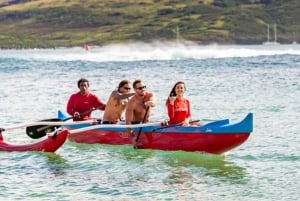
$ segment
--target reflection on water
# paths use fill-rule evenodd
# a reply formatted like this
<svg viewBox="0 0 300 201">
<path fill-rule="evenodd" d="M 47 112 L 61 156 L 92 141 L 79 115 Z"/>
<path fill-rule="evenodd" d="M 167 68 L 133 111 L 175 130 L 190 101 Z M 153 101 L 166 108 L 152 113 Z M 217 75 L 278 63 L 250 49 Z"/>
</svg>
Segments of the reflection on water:
<svg viewBox="0 0 300 201">
<path fill-rule="evenodd" d="M 130 161 L 138 163 L 143 163 L 143 161 L 153 157 L 154 153 L 154 150 L 136 149 L 134 149 L 132 145 L 114 145 L 98 144 L 94 144 L 74 143 L 72 141 L 72 145 L 75 145 L 78 150 L 91 152 L 92 151 L 100 151 L 98 150 L 105 151 L 107 155 L 108 154 L 110 158 L 118 158 L 118 160 L 123 160 L 127 162 Z"/>
<path fill-rule="evenodd" d="M 205 154 L 197 152 L 173 151 L 166 151 L 146 149 L 135 149 L 130 145 L 114 146 L 116 145 L 104 145 L 96 144 L 94 145 L 71 143 L 82 151 L 86 151 L 89 153 L 93 152 L 97 153 L 101 150 L 108 158 L 126 166 L 141 166 L 147 167 L 152 166 L 161 170 L 170 173 L 169 178 L 173 181 L 178 181 L 182 178 L 186 179 L 196 173 L 198 175 L 204 177 L 213 177 L 228 180 L 231 182 L 242 182 L 246 175 L 246 169 L 237 165 L 233 162 L 229 161 L 224 155 Z"/>
<path fill-rule="evenodd" d="M 59 155 L 60 154 L 54 153 L 42 152 L 39 154 L 45 156 L 48 160 L 48 164 L 54 164 L 58 165 L 62 164 L 66 164 L 66 160 Z"/>
<path fill-rule="evenodd" d="M 45 163 L 43 164 L 44 168 L 49 169 L 47 170 L 55 176 L 59 176 L 66 175 L 66 169 L 67 169 L 71 166 L 67 163 L 69 162 L 63 158 L 63 157 L 56 153 L 41 152 L 37 153 L 42 156 L 46 159 Z"/>
<path fill-rule="evenodd" d="M 230 161 L 228 161 L 224 155 L 220 155 L 204 154 L 196 152 L 191 152 L 177 151 L 175 152 L 158 152 L 158 156 L 163 162 L 171 167 L 175 168 L 174 175 L 171 175 L 170 178 L 177 178 L 177 181 L 181 177 L 187 178 L 187 172 L 190 172 L 191 175 L 196 173 L 200 176 L 204 177 L 208 176 L 210 177 L 214 177 L 227 180 L 231 182 L 238 182 L 236 183 L 242 182 L 246 175 L 246 169 L 242 167 L 238 166 L 234 163 Z M 192 168 L 192 171 L 185 171 L 185 168 Z"/>
<path fill-rule="evenodd" d="M 133 161 L 137 163 L 144 163 L 149 159 L 153 159 L 151 158 L 155 157 L 155 150 L 145 149 L 136 149 L 132 147 L 134 146 L 128 145 L 124 146 L 121 146 L 123 147 L 116 152 L 116 153 L 121 155 L 124 160 L 129 161 L 127 160 Z"/>
<path fill-rule="evenodd" d="M 105 194 L 114 195 L 116 199 L 126 196 L 131 197 L 131 195 L 142 196 L 148 196 L 151 191 L 151 196 L 158 199 L 164 196 L 165 200 L 196 200 L 200 197 L 207 197 L 203 190 L 207 188 L 217 188 L 224 185 L 233 187 L 242 186 L 249 181 L 248 180 L 246 169 L 237 165 L 222 155 L 214 155 L 204 154 L 197 152 L 173 151 L 167 151 L 144 149 L 135 149 L 130 145 L 110 145 L 96 144 L 92 145 L 88 144 L 68 143 L 66 149 L 68 156 L 69 162 L 72 168 L 67 169 L 59 164 L 64 164 L 60 157 L 49 155 L 49 166 L 53 173 L 63 174 L 66 170 L 68 175 L 62 185 L 71 185 L 75 182 L 85 188 L 89 186 L 88 192 L 96 195 L 99 191 Z M 143 186 L 136 192 L 137 186 Z"/>
</svg>

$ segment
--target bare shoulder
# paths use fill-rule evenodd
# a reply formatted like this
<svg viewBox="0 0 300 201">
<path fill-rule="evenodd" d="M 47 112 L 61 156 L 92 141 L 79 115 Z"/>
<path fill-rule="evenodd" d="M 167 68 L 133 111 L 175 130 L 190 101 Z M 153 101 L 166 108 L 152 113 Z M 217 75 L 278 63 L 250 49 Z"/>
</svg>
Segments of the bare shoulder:
<svg viewBox="0 0 300 201">
<path fill-rule="evenodd" d="M 133 97 L 130 99 L 129 100 L 127 104 L 127 108 L 130 107 L 134 107 L 134 106 L 136 103 L 136 99 L 137 98 Z"/>
<path fill-rule="evenodd" d="M 148 98 L 155 97 L 155 93 L 153 92 L 146 92 L 145 96 Z"/>
<path fill-rule="evenodd" d="M 147 94 L 145 96 L 146 100 L 150 100 L 156 102 L 156 97 L 154 92 L 147 92 Z"/>
</svg>

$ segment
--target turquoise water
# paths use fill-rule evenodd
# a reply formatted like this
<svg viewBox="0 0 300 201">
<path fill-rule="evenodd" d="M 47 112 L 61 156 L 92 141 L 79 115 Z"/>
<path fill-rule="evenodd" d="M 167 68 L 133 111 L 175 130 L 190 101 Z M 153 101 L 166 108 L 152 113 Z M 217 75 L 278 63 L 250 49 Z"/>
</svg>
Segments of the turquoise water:
<svg viewBox="0 0 300 201">
<path fill-rule="evenodd" d="M 300 116 L 300 45 L 262 46 L 208 46 L 172 47 L 161 44 L 143 45 L 132 45 L 95 48 L 88 52 L 82 48 L 46 50 L 0 50 L 1 101 L 0 108 L 0 127 L 12 126 L 15 124 L 56 117 L 58 109 L 65 110 L 66 103 L 71 93 L 77 91 L 76 83 L 79 78 L 85 77 L 90 80 L 91 88 L 103 101 L 107 100 L 110 93 L 122 79 L 143 79 L 149 90 L 156 92 L 159 102 L 153 113 L 152 120 L 163 120 L 167 118 L 164 102 L 175 81 L 182 80 L 187 84 L 187 97 L 192 101 L 192 114 L 195 119 L 216 119 L 230 118 L 233 122 L 241 120 L 249 112 L 254 112 L 254 131 L 245 143 L 222 156 L 183 152 L 171 152 L 155 150 L 136 150 L 129 146 L 89 145 L 68 142 L 55 153 L 23 152 L 0 152 L 0 198 L 8 200 L 81 200 L 193 200 L 299 200 L 300 176 L 300 128 L 299 124 Z M 24 143 L 34 141 L 26 136 L 24 128 L 2 133 L 9 142 Z M 97 111 L 92 114 L 98 118 L 102 113 Z"/>
</svg>

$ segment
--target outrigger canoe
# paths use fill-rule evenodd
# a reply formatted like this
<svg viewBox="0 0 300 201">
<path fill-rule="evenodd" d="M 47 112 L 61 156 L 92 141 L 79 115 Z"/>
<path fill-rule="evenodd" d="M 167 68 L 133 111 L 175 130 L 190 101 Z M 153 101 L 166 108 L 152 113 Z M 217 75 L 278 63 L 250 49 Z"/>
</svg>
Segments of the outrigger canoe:
<svg viewBox="0 0 300 201">
<path fill-rule="evenodd" d="M 1 131 L 0 134 L 0 151 L 9 151 L 7 152 L 16 151 L 35 151 L 50 152 L 54 152 L 62 146 L 66 140 L 69 133 L 68 130 L 64 130 L 56 133 L 50 134 L 45 137 L 37 142 L 30 143 L 26 144 L 12 144 L 4 141 Z"/>
<path fill-rule="evenodd" d="M 245 142 L 248 138 L 253 130 L 253 114 L 249 113 L 242 121 L 235 123 L 231 123 L 229 119 L 214 121 L 201 126 L 178 126 L 174 125 L 168 126 L 161 126 L 160 123 L 150 123 L 134 125 L 125 125 L 117 124 L 111 125 L 103 124 L 95 125 L 95 123 L 86 123 L 64 124 L 64 127 L 70 130 L 68 138 L 71 142 L 93 144 L 97 143 L 101 144 L 120 145 L 125 145 L 132 144 L 132 137 L 128 135 L 127 128 L 129 127 L 133 129 L 135 137 L 140 132 L 138 143 L 138 148 L 145 149 L 155 149 L 173 151 L 180 150 L 192 152 L 196 151 L 214 154 L 222 154 L 237 147 Z"/>
</svg>

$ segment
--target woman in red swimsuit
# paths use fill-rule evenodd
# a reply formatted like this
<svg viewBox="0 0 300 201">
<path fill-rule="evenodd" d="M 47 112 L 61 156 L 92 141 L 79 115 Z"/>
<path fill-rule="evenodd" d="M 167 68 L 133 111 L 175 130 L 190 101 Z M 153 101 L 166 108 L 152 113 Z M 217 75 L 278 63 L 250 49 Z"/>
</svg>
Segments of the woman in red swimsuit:
<svg viewBox="0 0 300 201">
<path fill-rule="evenodd" d="M 184 94 L 186 90 L 186 86 L 184 82 L 180 81 L 175 84 L 170 93 L 169 97 L 166 102 L 167 110 L 168 108 L 169 123 L 170 125 L 179 124 L 183 126 L 190 126 L 191 116 L 190 101 L 184 97 Z M 197 125 L 201 125 L 198 122 Z"/>
</svg>

